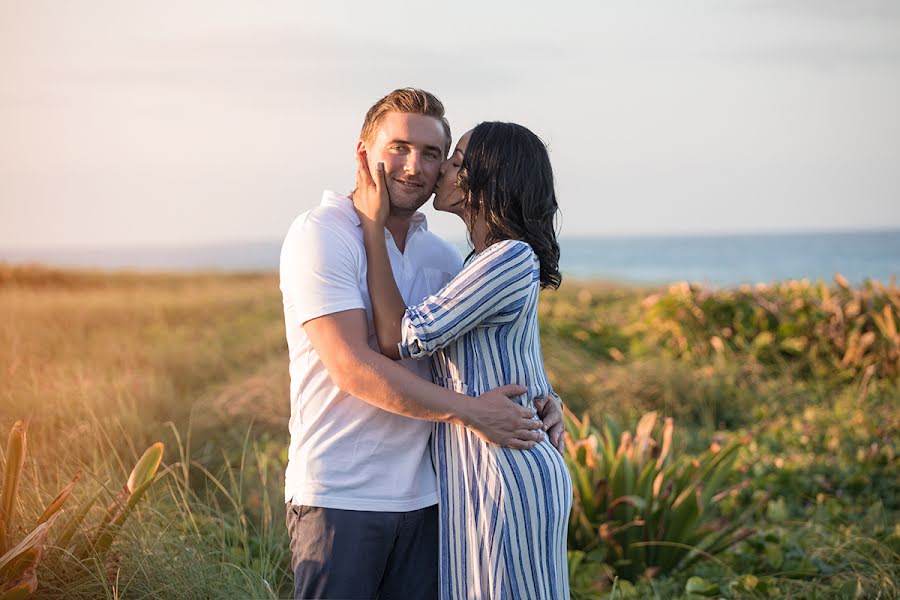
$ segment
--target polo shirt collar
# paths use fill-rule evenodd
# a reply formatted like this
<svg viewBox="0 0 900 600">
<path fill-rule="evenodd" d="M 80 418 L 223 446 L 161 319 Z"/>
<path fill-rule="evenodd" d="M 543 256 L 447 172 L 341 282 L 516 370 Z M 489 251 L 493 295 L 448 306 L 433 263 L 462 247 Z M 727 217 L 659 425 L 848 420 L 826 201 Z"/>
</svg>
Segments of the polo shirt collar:
<svg viewBox="0 0 900 600">
<path fill-rule="evenodd" d="M 411 219 L 409 231 L 411 233 L 419 229 L 426 230 L 428 229 L 426 216 L 422 212 L 416 211 L 413 215 Z"/>
<path fill-rule="evenodd" d="M 326 206 L 332 206 L 339 209 L 355 226 L 361 226 L 361 222 L 350 198 L 346 196 L 326 189 L 323 194 L 321 205 Z"/>
<path fill-rule="evenodd" d="M 346 196 L 329 190 L 325 190 L 322 198 L 321 205 L 326 206 L 332 206 L 337 208 L 356 226 L 361 226 L 361 222 L 350 198 Z M 412 216 L 409 229 L 410 234 L 419 229 L 428 230 L 426 217 L 422 212 L 416 211 Z"/>
</svg>

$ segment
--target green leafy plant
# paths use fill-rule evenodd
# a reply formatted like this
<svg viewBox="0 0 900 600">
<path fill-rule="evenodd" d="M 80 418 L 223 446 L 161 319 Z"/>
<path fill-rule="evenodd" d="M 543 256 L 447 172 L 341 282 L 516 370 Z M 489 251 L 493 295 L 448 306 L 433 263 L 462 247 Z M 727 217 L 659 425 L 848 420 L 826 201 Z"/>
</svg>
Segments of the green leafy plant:
<svg viewBox="0 0 900 600">
<path fill-rule="evenodd" d="M 80 471 L 74 478 L 47 506 L 35 523 L 18 544 L 7 549 L 9 536 L 17 522 L 15 509 L 26 452 L 26 424 L 20 420 L 14 424 L 10 433 L 6 450 L 2 494 L 0 498 L 0 600 L 26 599 L 33 595 L 38 585 L 37 570 L 42 558 L 49 531 L 80 478 Z M 82 558 L 93 558 L 103 560 L 127 516 L 153 482 L 162 459 L 164 448 L 162 443 L 156 443 L 148 448 L 132 470 L 126 483 L 107 509 L 104 519 L 91 531 L 84 532 L 86 540 L 77 554 Z M 98 492 L 80 507 L 56 541 L 56 546 L 65 547 L 76 533 L 99 496 Z"/>
<path fill-rule="evenodd" d="M 579 564 L 593 562 L 607 565 L 597 570 L 599 578 L 615 576 L 634 581 L 641 577 L 652 577 L 689 566 L 699 559 L 712 557 L 752 534 L 741 523 L 720 518 L 715 511 L 716 503 L 742 487 L 744 482 L 729 486 L 737 453 L 745 439 L 736 439 L 724 447 L 714 444 L 700 456 L 673 456 L 674 423 L 669 418 L 657 429 L 657 413 L 644 414 L 633 433 L 619 430 L 609 421 L 598 431 L 586 416 L 580 420 L 566 410 L 566 460 L 574 483 L 574 499 L 569 530 L 569 546 Z"/>
<path fill-rule="evenodd" d="M 21 476 L 25 461 L 26 447 L 26 424 L 19 419 L 12 427 L 7 444 L 2 493 L 0 497 L 0 599 L 29 598 L 37 588 L 37 568 L 41 559 L 48 531 L 78 480 L 81 473 L 76 474 L 71 483 L 64 488 L 45 509 L 34 526 L 22 540 L 12 548 L 8 548 L 9 536 L 17 523 L 16 514 L 16 503 Z"/>
<path fill-rule="evenodd" d="M 887 286 L 873 279 L 859 287 L 851 287 L 842 275 L 836 273 L 834 287 L 805 280 L 741 286 L 737 289 L 715 290 L 684 282 L 673 285 L 665 292 L 649 296 L 642 302 L 643 314 L 628 332 L 640 337 L 644 348 L 661 347 L 673 356 L 703 362 L 716 356 L 747 355 L 763 365 L 775 367 L 791 366 L 800 376 L 834 378 L 840 381 L 848 381 L 861 374 L 895 380 L 900 376 L 900 335 L 897 324 L 900 313 L 900 289 L 893 280 Z"/>
</svg>

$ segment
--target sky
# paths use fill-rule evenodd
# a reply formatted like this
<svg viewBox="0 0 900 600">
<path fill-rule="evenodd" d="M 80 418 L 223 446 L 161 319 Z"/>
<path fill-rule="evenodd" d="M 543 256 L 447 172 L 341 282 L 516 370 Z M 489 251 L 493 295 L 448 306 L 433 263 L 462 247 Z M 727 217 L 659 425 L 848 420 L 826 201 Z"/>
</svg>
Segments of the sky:
<svg viewBox="0 0 900 600">
<path fill-rule="evenodd" d="M 83 247 L 198 244 L 280 240 L 297 214 L 319 203 L 323 189 L 350 191 L 355 177 L 354 147 L 366 109 L 394 87 L 415 86 L 431 90 L 443 100 L 456 137 L 482 120 L 516 121 L 530 128 L 547 142 L 556 177 L 562 236 L 900 229 L 900 4 L 894 0 L 764 0 L 545 2 L 234 2 L 187 0 L 177 2 L 0 0 L 0 247 Z M 464 238 L 461 221 L 426 209 L 432 230 L 450 239 Z"/>
</svg>

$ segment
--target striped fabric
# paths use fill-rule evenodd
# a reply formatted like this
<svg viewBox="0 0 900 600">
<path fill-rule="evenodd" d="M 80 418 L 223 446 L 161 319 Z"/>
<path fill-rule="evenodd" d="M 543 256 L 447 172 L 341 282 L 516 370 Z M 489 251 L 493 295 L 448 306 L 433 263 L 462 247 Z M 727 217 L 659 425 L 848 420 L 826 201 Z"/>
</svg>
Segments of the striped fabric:
<svg viewBox="0 0 900 600">
<path fill-rule="evenodd" d="M 569 587 L 566 554 L 567 526 L 572 497 L 572 483 L 563 459 L 546 439 L 531 450 L 515 450 L 488 444 L 466 428 L 437 422 L 432 437 L 432 455 L 437 472 L 440 498 L 440 591 L 442 599 L 569 599 Z M 532 399 L 552 392 L 544 371 L 538 328 L 539 261 L 528 244 L 512 239 L 494 244 L 479 254 L 445 288 L 405 312 L 400 353 L 405 357 L 431 356 L 435 382 L 473 397 L 507 383 L 527 386 L 529 392 L 516 401 L 532 408 Z"/>
</svg>

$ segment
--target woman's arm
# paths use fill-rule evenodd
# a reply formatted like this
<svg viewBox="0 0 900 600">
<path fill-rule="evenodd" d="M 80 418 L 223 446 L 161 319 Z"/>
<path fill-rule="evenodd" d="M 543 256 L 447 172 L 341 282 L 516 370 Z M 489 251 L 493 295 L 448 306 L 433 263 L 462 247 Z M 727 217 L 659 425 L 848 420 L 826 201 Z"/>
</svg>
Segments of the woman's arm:
<svg viewBox="0 0 900 600">
<path fill-rule="evenodd" d="M 381 163 L 374 181 L 370 173 L 364 151 L 357 154 L 358 166 L 357 187 L 352 197 L 363 227 L 368 269 L 367 279 L 377 337 L 382 354 L 394 358 L 421 358 L 429 355 L 480 324 L 509 322 L 517 319 L 539 276 L 539 268 L 536 257 L 528 244 L 520 241 L 506 240 L 494 244 L 480 253 L 452 280 L 442 289 L 418 304 L 407 308 L 394 279 L 385 241 L 384 226 L 390 206 Z"/>
<path fill-rule="evenodd" d="M 539 278 L 539 268 L 536 257 L 527 242 L 505 240 L 492 245 L 480 253 L 442 289 L 418 304 L 407 308 L 401 322 L 401 341 L 399 348 L 401 356 L 416 358 L 430 355 L 475 327 L 508 323 L 518 319 Z"/>
<path fill-rule="evenodd" d="M 407 307 L 397 287 L 390 261 L 385 236 L 385 224 L 390 208 L 390 202 L 386 185 L 383 163 L 378 163 L 377 176 L 373 179 L 368 167 L 365 151 L 357 153 L 358 168 L 357 179 L 357 187 L 353 195 L 353 201 L 362 225 L 367 261 L 367 282 L 373 313 L 373 319 L 381 354 L 394 359 L 400 359 L 398 345 L 401 340 L 401 320 Z"/>
</svg>

